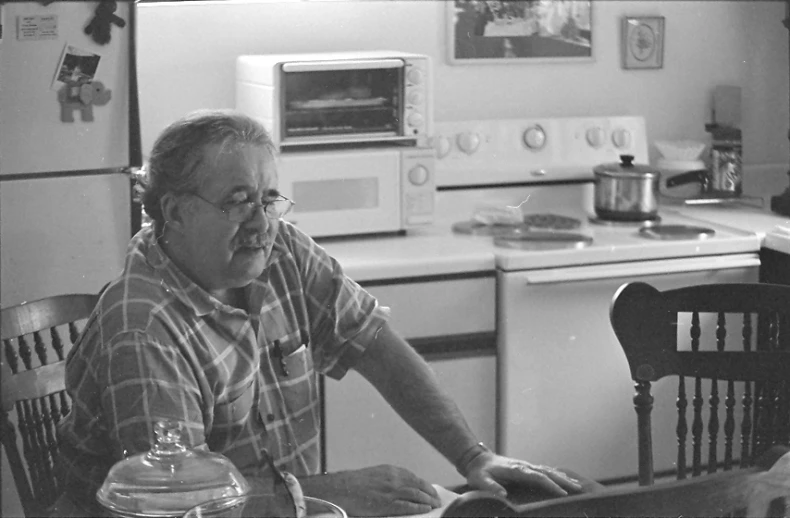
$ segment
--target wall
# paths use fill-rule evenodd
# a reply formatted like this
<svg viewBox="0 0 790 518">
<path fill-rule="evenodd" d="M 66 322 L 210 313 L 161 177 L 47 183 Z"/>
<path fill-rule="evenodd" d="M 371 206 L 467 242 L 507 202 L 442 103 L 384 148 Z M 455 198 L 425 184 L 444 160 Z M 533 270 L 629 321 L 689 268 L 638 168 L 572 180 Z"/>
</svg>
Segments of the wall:
<svg viewBox="0 0 790 518">
<path fill-rule="evenodd" d="M 175 118 L 196 108 L 234 107 L 235 56 L 239 54 L 389 48 L 428 54 L 433 58 L 436 99 L 435 118 L 439 120 L 508 117 L 644 114 L 650 139 L 707 138 L 703 125 L 710 120 L 709 96 L 715 84 L 740 85 L 743 95 L 744 162 L 771 166 L 759 171 L 785 170 L 788 159 L 788 34 L 781 21 L 785 16 L 784 2 L 626 1 L 595 1 L 593 5 L 593 61 L 581 63 L 532 63 L 452 66 L 446 58 L 448 3 L 444 1 L 367 1 L 235 3 L 218 5 L 213 2 L 195 2 L 188 5 L 142 4 L 139 9 L 140 77 L 144 150 L 149 149 L 158 131 Z M 666 17 L 666 45 L 663 69 L 635 71 L 620 68 L 620 17 L 624 15 L 660 15 Z"/>
</svg>

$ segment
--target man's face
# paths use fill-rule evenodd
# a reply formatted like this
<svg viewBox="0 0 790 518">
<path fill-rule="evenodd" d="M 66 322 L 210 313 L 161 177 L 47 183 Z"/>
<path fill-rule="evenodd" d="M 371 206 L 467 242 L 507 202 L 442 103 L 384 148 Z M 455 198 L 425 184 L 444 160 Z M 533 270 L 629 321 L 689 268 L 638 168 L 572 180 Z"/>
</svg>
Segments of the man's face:
<svg viewBox="0 0 790 518">
<path fill-rule="evenodd" d="M 266 217 L 261 208 L 254 209 L 248 220 L 240 222 L 231 221 L 218 207 L 227 208 L 237 203 L 275 199 L 279 194 L 277 190 L 277 176 L 274 157 L 268 150 L 256 146 L 246 145 L 223 153 L 218 146 L 208 147 L 199 172 L 201 180 L 198 195 L 204 199 L 188 195 L 186 202 L 192 204 L 192 209 L 185 220 L 184 231 L 184 240 L 187 250 L 182 258 L 187 264 L 183 265 L 197 283 L 210 292 L 245 286 L 262 273 L 271 252 L 279 221 Z"/>
</svg>

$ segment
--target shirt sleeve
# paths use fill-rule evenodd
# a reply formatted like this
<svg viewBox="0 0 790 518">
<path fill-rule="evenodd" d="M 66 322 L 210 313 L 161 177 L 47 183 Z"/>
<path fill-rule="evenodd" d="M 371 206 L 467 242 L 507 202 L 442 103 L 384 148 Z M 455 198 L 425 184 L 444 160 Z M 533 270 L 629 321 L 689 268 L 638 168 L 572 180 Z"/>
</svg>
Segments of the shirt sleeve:
<svg viewBox="0 0 790 518">
<path fill-rule="evenodd" d="M 196 447 L 206 443 L 200 392 L 193 368 L 176 345 L 163 343 L 149 334 L 137 331 L 118 334 L 104 350 L 103 364 L 107 367 L 98 374 L 106 376 L 106 380 L 97 384 L 105 388 L 101 396 L 102 409 L 113 447 L 118 449 L 112 453 L 117 459 L 149 450 L 154 441 L 152 425 L 159 420 L 175 420 L 182 423 L 182 440 L 188 447 Z"/>
<path fill-rule="evenodd" d="M 310 326 L 310 337 L 313 349 L 313 357 L 318 370 L 338 380 L 352 367 L 375 338 L 380 329 L 389 318 L 389 309 L 380 305 L 374 296 L 345 274 L 340 264 L 312 239 L 294 227 L 290 227 L 292 232 L 293 250 L 302 280 Z"/>
</svg>

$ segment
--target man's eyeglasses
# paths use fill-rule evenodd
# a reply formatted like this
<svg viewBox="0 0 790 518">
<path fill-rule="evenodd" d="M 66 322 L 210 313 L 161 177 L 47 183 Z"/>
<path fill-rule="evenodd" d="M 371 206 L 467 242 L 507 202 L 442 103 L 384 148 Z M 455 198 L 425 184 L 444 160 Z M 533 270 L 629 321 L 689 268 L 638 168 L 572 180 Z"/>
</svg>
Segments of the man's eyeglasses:
<svg viewBox="0 0 790 518">
<path fill-rule="evenodd" d="M 255 213 L 259 208 L 263 208 L 264 214 L 271 219 L 279 219 L 289 212 L 295 203 L 291 200 L 281 195 L 273 199 L 262 199 L 259 201 L 250 200 L 241 202 L 230 202 L 222 205 L 218 205 L 204 198 L 196 193 L 188 193 L 207 203 L 216 209 L 224 213 L 228 220 L 238 223 L 245 222 L 252 218 Z"/>
</svg>

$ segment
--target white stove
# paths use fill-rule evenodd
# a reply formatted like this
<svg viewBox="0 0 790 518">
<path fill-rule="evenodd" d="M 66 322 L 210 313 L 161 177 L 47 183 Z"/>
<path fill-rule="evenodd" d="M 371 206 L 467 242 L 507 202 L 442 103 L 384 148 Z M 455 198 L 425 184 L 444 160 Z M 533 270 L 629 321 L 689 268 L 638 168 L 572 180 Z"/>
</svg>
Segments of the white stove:
<svg viewBox="0 0 790 518">
<path fill-rule="evenodd" d="M 575 265 L 585 265 L 753 252 L 759 248 L 759 237 L 753 234 L 683 216 L 673 207 L 661 208 L 658 221 L 632 222 L 616 222 L 598 219 L 593 208 L 593 169 L 597 164 L 619 162 L 619 155 L 633 154 L 636 163 L 646 163 L 648 154 L 645 124 L 642 117 L 530 119 L 444 122 L 438 123 L 434 144 L 437 154 L 437 231 L 451 231 L 460 225 L 476 229 L 470 234 L 455 232 L 463 237 L 495 243 L 496 267 L 506 271 Z M 501 239 L 505 225 L 474 226 L 476 213 L 507 208 L 518 208 L 526 220 L 534 216 L 553 216 L 579 221 L 578 227 L 558 229 L 555 237 L 545 242 L 535 239 Z M 691 234 L 689 238 L 656 239 L 639 230 L 651 224 L 702 227 L 712 232 Z M 582 246 L 569 235 L 577 235 L 586 241 Z M 544 226 L 526 229 L 523 224 L 518 230 L 547 230 Z"/>
<path fill-rule="evenodd" d="M 566 467 L 596 479 L 614 481 L 637 475 L 636 418 L 632 405 L 633 385 L 625 357 L 609 324 L 609 305 L 617 289 L 626 282 L 645 281 L 662 290 L 685 285 L 718 282 L 757 282 L 760 237 L 753 234 L 685 216 L 670 207 L 659 207 L 659 221 L 625 224 L 597 220 L 593 208 L 593 169 L 597 164 L 618 162 L 621 154 L 633 155 L 636 163 L 648 163 L 647 134 L 642 117 L 616 117 L 437 122 L 434 146 L 437 152 L 436 225 L 420 232 L 451 235 L 453 239 L 471 241 L 491 248 L 497 269 L 498 400 L 498 452 L 535 462 Z M 478 227 L 480 216 L 497 212 L 540 220 L 555 218 L 565 225 L 563 229 L 521 228 L 521 232 L 550 233 L 553 241 L 502 242 L 502 231 Z M 657 432 L 654 437 L 655 469 L 671 469 L 676 449 L 673 429 Z M 671 426 L 676 408 L 658 406 L 653 413 L 654 427 Z M 674 239 L 659 239 L 652 231 L 657 225 L 674 229 Z M 674 389 L 674 382 L 667 379 L 654 383 L 654 394 Z M 676 231 L 695 227 L 689 236 Z"/>
</svg>

